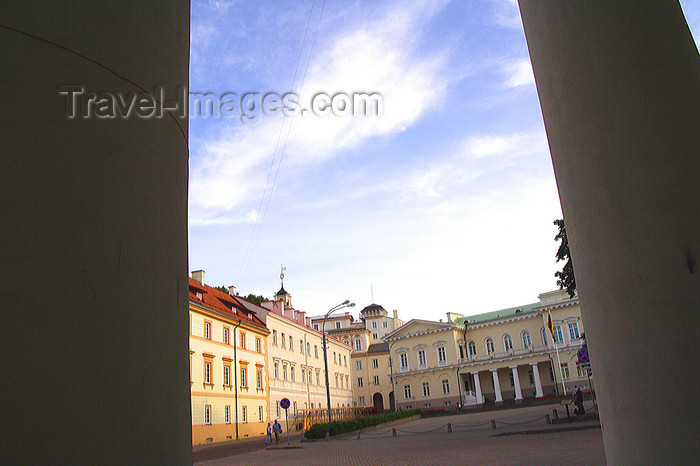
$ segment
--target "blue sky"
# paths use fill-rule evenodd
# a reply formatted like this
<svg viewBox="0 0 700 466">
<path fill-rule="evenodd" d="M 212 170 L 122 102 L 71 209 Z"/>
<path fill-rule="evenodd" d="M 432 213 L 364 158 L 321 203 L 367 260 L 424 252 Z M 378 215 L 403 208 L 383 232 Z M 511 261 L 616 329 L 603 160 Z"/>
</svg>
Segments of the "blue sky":
<svg viewBox="0 0 700 466">
<path fill-rule="evenodd" d="M 401 318 L 441 319 L 448 310 L 469 315 L 537 301 L 537 294 L 556 289 L 555 234 L 554 220 L 562 215 L 527 49 L 516 3 L 512 1 L 353 2 L 343 1 L 197 1 L 192 1 L 190 91 L 220 93 L 300 93 L 300 104 L 317 92 L 379 92 L 385 100 L 382 117 L 303 117 L 261 116 L 248 123 L 232 117 L 190 119 L 189 270 L 205 269 L 208 285 L 235 285 L 241 294 L 255 293 L 271 297 L 279 288 L 280 264 L 286 266 L 285 288 L 292 294 L 295 307 L 316 316 L 346 299 L 356 301 L 358 310 L 374 301 L 389 310 L 397 309 Z M 700 1 L 682 3 L 697 42 L 700 25 Z"/>
</svg>

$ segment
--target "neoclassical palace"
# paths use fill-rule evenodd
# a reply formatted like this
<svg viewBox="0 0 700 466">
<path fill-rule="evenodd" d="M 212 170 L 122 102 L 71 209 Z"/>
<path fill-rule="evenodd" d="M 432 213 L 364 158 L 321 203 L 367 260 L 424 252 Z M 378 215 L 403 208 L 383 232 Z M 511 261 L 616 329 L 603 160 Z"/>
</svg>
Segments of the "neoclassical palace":
<svg viewBox="0 0 700 466">
<path fill-rule="evenodd" d="M 587 387 L 587 372 L 578 366 L 576 354 L 584 342 L 581 337 L 584 330 L 581 318 L 578 297 L 570 298 L 564 290 L 539 294 L 539 302 L 467 317 L 451 312 L 447 312 L 447 323 L 413 319 L 384 337 L 390 348 L 398 409 L 423 408 L 441 408 L 454 409 L 460 402 L 464 407 L 477 406 L 492 403 L 499 405 L 506 399 L 520 403 L 526 398 L 538 398 L 570 392 L 574 385 Z M 548 329 L 547 322 L 551 313 L 553 332 Z"/>
</svg>

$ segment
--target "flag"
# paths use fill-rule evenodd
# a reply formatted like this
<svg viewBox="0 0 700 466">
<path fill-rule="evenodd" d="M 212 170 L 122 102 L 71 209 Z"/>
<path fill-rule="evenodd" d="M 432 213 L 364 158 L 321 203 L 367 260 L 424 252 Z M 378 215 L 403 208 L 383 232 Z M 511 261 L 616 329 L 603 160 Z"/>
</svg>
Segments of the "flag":
<svg viewBox="0 0 700 466">
<path fill-rule="evenodd" d="M 553 329 L 553 324 L 551 315 L 551 311 L 548 311 L 548 317 L 547 326 L 549 330 L 552 337 L 553 338 L 554 338 Z"/>
</svg>

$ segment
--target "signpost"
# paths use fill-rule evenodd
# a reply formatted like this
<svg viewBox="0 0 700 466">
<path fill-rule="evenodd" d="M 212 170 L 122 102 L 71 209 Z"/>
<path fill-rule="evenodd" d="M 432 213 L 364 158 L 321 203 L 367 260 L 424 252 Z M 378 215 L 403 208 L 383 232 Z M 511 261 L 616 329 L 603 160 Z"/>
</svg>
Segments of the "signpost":
<svg viewBox="0 0 700 466">
<path fill-rule="evenodd" d="M 290 406 L 290 401 L 288 398 L 284 398 L 280 401 L 280 405 L 285 411 L 285 416 L 286 426 L 288 441 L 288 445 L 290 445 L 289 429 L 288 424 L 288 409 Z"/>
<path fill-rule="evenodd" d="M 586 371 L 594 405 L 594 409 L 596 409 L 596 405 L 592 387 L 590 377 L 592 373 L 590 359 L 587 348 L 583 347 L 577 351 L 577 355 L 579 362 L 579 366 L 581 369 Z"/>
</svg>

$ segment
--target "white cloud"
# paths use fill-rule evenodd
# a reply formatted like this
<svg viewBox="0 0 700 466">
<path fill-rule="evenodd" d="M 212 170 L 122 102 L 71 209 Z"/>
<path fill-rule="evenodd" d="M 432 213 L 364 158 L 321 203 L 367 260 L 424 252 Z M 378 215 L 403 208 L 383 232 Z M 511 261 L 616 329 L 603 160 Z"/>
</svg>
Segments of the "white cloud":
<svg viewBox="0 0 700 466">
<path fill-rule="evenodd" d="M 508 76 L 504 84 L 508 88 L 512 88 L 534 84 L 534 75 L 529 58 L 523 59 L 510 63 L 504 67 L 504 73 Z"/>
<path fill-rule="evenodd" d="M 464 154 L 467 159 L 477 159 L 487 157 L 498 157 L 504 159 L 510 159 L 521 156 L 548 151 L 547 139 L 544 133 L 540 131 L 535 131 L 531 132 L 523 132 L 506 135 L 489 135 L 472 137 L 464 143 L 465 150 Z"/>
</svg>

